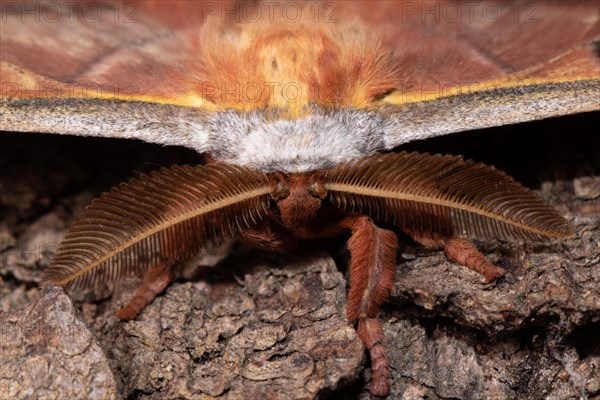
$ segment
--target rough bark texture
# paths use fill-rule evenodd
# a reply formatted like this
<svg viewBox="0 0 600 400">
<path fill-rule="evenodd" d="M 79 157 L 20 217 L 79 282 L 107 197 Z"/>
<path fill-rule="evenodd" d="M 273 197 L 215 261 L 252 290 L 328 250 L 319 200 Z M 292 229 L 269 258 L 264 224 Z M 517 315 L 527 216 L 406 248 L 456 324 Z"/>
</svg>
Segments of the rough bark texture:
<svg viewBox="0 0 600 400">
<path fill-rule="evenodd" d="M 78 316 L 73 304 L 60 288 L 54 287 L 40 293 L 32 304 L 17 312 L 7 312 L 0 314 L 1 355 L 0 362 L 0 392 L 3 398 L 21 399 L 26 398 L 62 399 L 66 398 L 113 399 L 118 398 L 117 387 L 106 357 L 97 340 Z"/>
<path fill-rule="evenodd" d="M 131 296 L 135 282 L 129 280 L 117 286 L 113 295 L 104 288 L 72 295 L 79 312 L 59 288 L 40 291 L 36 285 L 72 218 L 98 193 L 140 172 L 162 165 L 199 162 L 199 156 L 187 151 L 124 141 L 11 134 L 1 134 L 0 147 L 0 397 L 61 398 L 204 398 L 370 398 L 364 388 L 370 374 L 362 346 L 344 316 L 346 286 L 344 276 L 347 258 L 342 241 L 309 244 L 301 251 L 281 257 L 237 247 L 214 268 L 195 268 L 205 260 L 188 262 L 181 269 L 178 280 L 134 321 L 121 323 L 111 314 Z M 447 261 L 440 252 L 427 251 L 403 237 L 393 294 L 382 313 L 393 378 L 391 399 L 474 399 L 567 399 L 600 397 L 600 349 L 597 338 L 600 327 L 600 180 L 599 137 L 593 130 L 598 113 L 444 138 L 412 145 L 411 149 L 462 154 L 497 166 L 538 191 L 573 223 L 576 237 L 543 245 L 495 243 L 478 243 L 491 260 L 511 272 L 496 284 L 486 284 L 480 275 Z"/>
<path fill-rule="evenodd" d="M 286 264 L 284 268 L 266 264 L 251 255 L 241 270 L 227 263 L 237 271 L 227 277 L 211 277 L 197 278 L 194 283 L 175 283 L 135 321 L 122 324 L 109 314 L 91 321 L 92 329 L 99 332 L 109 329 L 113 332 L 101 339 L 108 356 L 121 370 L 116 376 L 122 384 L 120 391 L 129 395 L 139 394 L 153 398 L 198 398 L 204 395 L 234 399 L 261 398 L 265 396 L 275 398 L 313 398 L 322 393 L 331 391 L 356 379 L 363 362 L 362 346 L 355 332 L 343 319 L 345 281 L 327 256 L 313 257 Z M 117 302 L 122 303 L 122 296 L 118 296 Z"/>
</svg>

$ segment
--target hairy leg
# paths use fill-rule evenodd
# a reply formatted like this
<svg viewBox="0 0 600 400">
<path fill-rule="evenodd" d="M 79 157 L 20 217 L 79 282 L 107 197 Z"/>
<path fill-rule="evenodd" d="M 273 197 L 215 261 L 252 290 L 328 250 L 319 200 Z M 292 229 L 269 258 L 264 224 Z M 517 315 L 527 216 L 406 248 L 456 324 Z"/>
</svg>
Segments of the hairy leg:
<svg viewBox="0 0 600 400">
<path fill-rule="evenodd" d="M 429 248 L 438 249 L 444 249 L 446 255 L 450 260 L 467 267 L 479 273 L 485 277 L 486 281 L 491 282 L 505 274 L 505 270 L 491 263 L 487 259 L 476 247 L 473 243 L 466 239 L 454 237 L 446 237 L 438 233 L 413 230 L 403 230 L 408 234 L 417 242 Z"/>
<path fill-rule="evenodd" d="M 398 247 L 396 233 L 379 228 L 366 216 L 350 216 L 341 221 L 341 228 L 350 230 L 352 235 L 348 242 L 348 247 L 351 255 L 350 270 L 350 289 L 348 294 L 347 317 L 351 322 L 358 322 L 357 332 L 359 337 L 368 349 L 371 359 L 372 377 L 368 390 L 375 396 L 387 396 L 390 390 L 389 381 L 389 363 L 386 355 L 386 351 L 382 343 L 383 331 L 378 315 L 380 306 L 388 297 L 393 284 L 395 269 L 396 253 Z"/>
<path fill-rule="evenodd" d="M 121 320 L 130 320 L 135 319 L 140 312 L 160 293 L 166 288 L 172 279 L 172 263 L 164 263 L 148 271 L 145 276 L 142 286 L 137 289 L 129 302 L 115 313 L 115 316 Z"/>
<path fill-rule="evenodd" d="M 166 261 L 149 270 L 144 277 L 144 281 L 141 287 L 138 288 L 129 302 L 115 313 L 116 317 L 122 320 L 130 320 L 136 318 L 139 313 L 159 294 L 168 286 L 171 281 L 173 276 L 172 269 L 174 262 Z M 243 229 L 239 234 L 239 239 L 248 244 L 255 247 L 272 251 L 282 251 L 287 250 L 294 241 L 289 238 L 289 235 L 275 223 L 266 220 L 261 226 Z M 176 250 L 166 247 L 178 245 L 183 247 L 186 243 L 180 243 L 174 244 L 165 239 L 165 253 L 177 254 Z"/>
</svg>

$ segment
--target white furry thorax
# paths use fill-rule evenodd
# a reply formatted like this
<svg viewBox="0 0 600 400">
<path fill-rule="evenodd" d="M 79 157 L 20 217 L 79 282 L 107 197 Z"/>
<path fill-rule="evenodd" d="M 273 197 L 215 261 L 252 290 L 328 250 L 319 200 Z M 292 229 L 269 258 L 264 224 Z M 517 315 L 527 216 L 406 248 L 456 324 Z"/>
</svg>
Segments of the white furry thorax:
<svg viewBox="0 0 600 400">
<path fill-rule="evenodd" d="M 214 113 L 211 118 L 209 138 L 211 154 L 218 161 L 247 167 L 267 173 L 271 172 L 298 173 L 329 169 L 342 162 L 374 154 L 384 147 L 383 139 L 382 116 L 377 112 L 353 109 L 319 109 L 309 115 L 294 119 L 281 119 L 267 113 L 259 111 L 243 113 L 230 110 Z"/>
</svg>

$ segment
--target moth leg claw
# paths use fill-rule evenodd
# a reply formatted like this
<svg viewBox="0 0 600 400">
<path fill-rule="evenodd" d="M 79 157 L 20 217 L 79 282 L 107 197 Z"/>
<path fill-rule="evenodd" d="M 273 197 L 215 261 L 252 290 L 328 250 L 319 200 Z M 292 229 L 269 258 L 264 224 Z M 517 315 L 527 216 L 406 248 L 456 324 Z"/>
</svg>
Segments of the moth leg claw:
<svg viewBox="0 0 600 400">
<path fill-rule="evenodd" d="M 408 234 L 417 242 L 429 248 L 438 249 L 443 249 L 447 257 L 452 261 L 469 268 L 483 275 L 487 282 L 492 282 L 506 273 L 506 270 L 491 263 L 477 248 L 472 242 L 464 238 L 452 237 L 444 236 L 438 233 L 413 230 L 407 229 L 402 229 Z"/>
<path fill-rule="evenodd" d="M 357 331 L 359 336 L 369 351 L 372 375 L 369 385 L 369 391 L 372 395 L 384 397 L 390 394 L 389 376 L 390 378 L 389 363 L 386 353 L 386 349 L 381 342 L 384 336 L 381 321 L 376 318 L 361 318 L 358 323 Z"/>
<path fill-rule="evenodd" d="M 130 320 L 135 319 L 140 312 L 160 293 L 168 286 L 172 279 L 173 275 L 171 265 L 171 263 L 165 263 L 148 271 L 145 276 L 143 285 L 137 289 L 128 303 L 118 310 L 115 314 L 116 317 L 121 320 Z"/>
<path fill-rule="evenodd" d="M 496 266 L 489 261 L 476 247 L 475 245 L 468 240 L 463 238 L 452 238 L 445 240 L 444 249 L 446 255 L 451 260 L 467 267 L 479 273 L 484 276 L 487 282 L 491 282 L 506 273 L 504 269 Z"/>
</svg>

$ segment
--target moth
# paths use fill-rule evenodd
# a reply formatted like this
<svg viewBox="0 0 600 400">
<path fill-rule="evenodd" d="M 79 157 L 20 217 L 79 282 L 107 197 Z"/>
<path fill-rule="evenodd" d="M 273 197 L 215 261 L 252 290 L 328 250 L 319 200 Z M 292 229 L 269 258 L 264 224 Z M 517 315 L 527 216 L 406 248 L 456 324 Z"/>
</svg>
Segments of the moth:
<svg viewBox="0 0 600 400">
<path fill-rule="evenodd" d="M 600 109 L 600 85 L 598 49 L 600 18 L 595 1 L 546 2 L 369 1 L 337 2 L 149 1 L 1 2 L 1 130 L 128 138 L 169 145 L 186 146 L 206 155 L 207 164 L 164 168 L 120 185 L 91 203 L 70 227 L 43 279 L 43 284 L 82 288 L 132 275 L 143 277 L 143 284 L 116 314 L 121 320 L 133 319 L 170 284 L 173 266 L 211 244 L 232 238 L 269 251 L 287 251 L 303 240 L 347 235 L 350 258 L 346 319 L 353 324 L 370 355 L 372 374 L 369 390 L 380 397 L 390 394 L 389 369 L 378 312 L 393 284 L 399 231 L 427 247 L 444 250 L 449 259 L 481 273 L 490 282 L 506 272 L 488 261 L 468 237 L 531 241 L 567 237 L 572 231 L 564 218 L 541 198 L 497 169 L 456 156 L 409 153 L 396 149 L 403 143 L 456 132 Z"/>
</svg>

